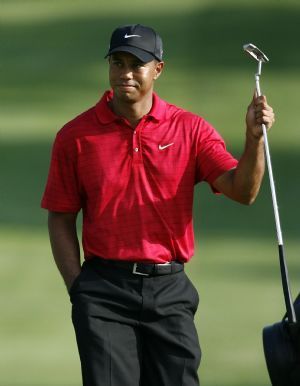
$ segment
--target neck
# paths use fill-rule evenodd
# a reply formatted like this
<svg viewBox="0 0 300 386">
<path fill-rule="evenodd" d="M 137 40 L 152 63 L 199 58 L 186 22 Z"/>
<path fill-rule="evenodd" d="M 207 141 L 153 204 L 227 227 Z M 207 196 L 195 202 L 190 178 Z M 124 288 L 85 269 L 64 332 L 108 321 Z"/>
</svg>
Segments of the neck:
<svg viewBox="0 0 300 386">
<path fill-rule="evenodd" d="M 142 100 L 137 102 L 120 100 L 119 98 L 114 95 L 110 103 L 111 108 L 116 115 L 124 117 L 130 123 L 132 127 L 136 127 L 143 116 L 149 113 L 152 107 L 152 93 L 146 97 Z"/>
</svg>

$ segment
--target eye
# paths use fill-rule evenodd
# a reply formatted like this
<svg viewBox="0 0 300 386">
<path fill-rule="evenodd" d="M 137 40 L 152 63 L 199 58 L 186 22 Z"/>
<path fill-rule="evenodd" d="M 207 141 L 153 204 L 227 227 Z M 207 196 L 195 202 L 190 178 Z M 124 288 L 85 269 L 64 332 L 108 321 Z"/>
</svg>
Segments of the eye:
<svg viewBox="0 0 300 386">
<path fill-rule="evenodd" d="M 112 65 L 117 67 L 121 67 L 122 66 L 122 62 L 120 60 L 116 59 L 112 59 L 111 62 Z"/>
<path fill-rule="evenodd" d="M 133 62 L 133 67 L 137 69 L 140 69 L 144 67 L 145 63 L 141 62 L 142 61 L 138 61 L 134 63 Z"/>
</svg>

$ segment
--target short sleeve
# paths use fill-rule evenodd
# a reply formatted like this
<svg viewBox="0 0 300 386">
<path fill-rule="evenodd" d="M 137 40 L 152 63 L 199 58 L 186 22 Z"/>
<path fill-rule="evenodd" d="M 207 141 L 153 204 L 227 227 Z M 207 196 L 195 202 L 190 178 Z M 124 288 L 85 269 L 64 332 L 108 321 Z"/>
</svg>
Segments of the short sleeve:
<svg viewBox="0 0 300 386">
<path fill-rule="evenodd" d="M 196 176 L 197 182 L 201 181 L 205 181 L 211 184 L 221 175 L 227 171 L 236 167 L 238 162 L 226 149 L 225 142 L 221 136 L 209 123 L 204 120 L 200 121 L 200 129 L 197 144 L 197 172 Z"/>
<path fill-rule="evenodd" d="M 41 204 L 42 207 L 51 211 L 64 212 L 78 212 L 81 208 L 81 203 L 76 164 L 77 166 L 75 145 L 70 143 L 70 141 L 62 141 L 58 133 L 54 142 L 52 150 L 52 154 L 49 172 L 45 190 Z"/>
</svg>

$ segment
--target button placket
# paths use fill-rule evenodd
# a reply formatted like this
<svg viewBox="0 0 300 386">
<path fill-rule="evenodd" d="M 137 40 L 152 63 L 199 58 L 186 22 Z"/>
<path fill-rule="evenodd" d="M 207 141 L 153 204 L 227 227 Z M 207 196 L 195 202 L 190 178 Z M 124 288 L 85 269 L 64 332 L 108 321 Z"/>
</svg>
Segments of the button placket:
<svg viewBox="0 0 300 386">
<path fill-rule="evenodd" d="M 141 132 L 144 125 L 144 121 L 142 120 L 138 125 L 133 132 L 133 140 L 132 144 L 133 148 L 133 162 L 140 163 L 142 162 L 142 157 L 141 138 Z"/>
<path fill-rule="evenodd" d="M 133 157 L 137 156 L 137 154 L 139 150 L 139 143 L 138 139 L 139 135 L 136 129 L 133 133 Z"/>
</svg>

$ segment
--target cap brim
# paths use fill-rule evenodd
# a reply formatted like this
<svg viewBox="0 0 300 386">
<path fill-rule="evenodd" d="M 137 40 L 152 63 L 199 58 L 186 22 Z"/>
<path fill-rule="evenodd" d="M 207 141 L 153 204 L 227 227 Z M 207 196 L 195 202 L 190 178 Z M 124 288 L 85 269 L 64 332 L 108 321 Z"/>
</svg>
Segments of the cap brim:
<svg viewBox="0 0 300 386">
<path fill-rule="evenodd" d="M 105 58 L 109 56 L 114 53 L 119 52 L 127 52 L 135 56 L 143 62 L 146 63 L 156 59 L 153 55 L 145 51 L 135 47 L 129 46 L 120 46 L 110 50 L 109 51 L 105 57 Z"/>
</svg>

